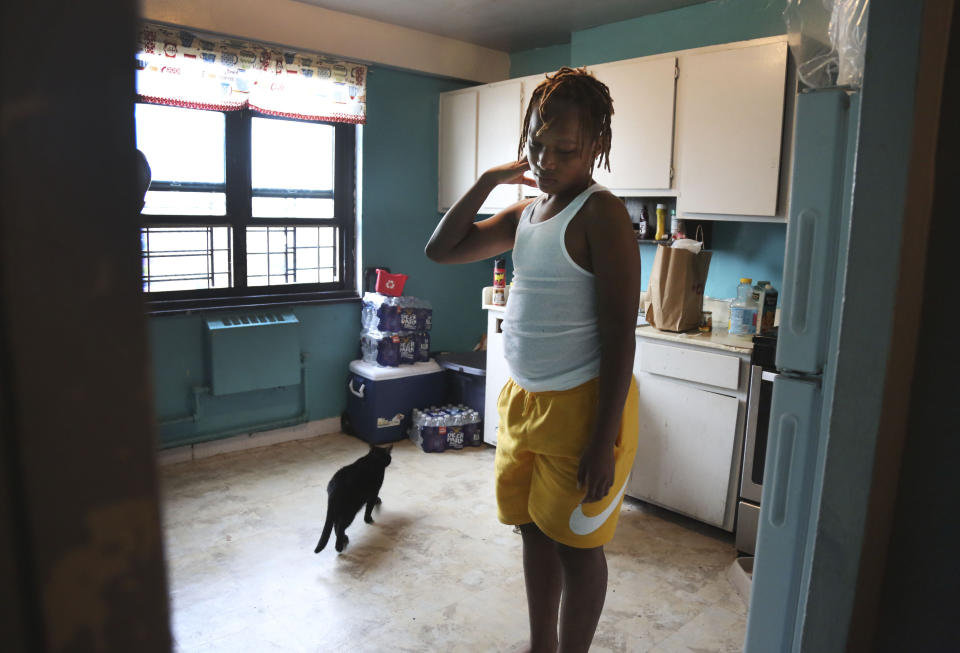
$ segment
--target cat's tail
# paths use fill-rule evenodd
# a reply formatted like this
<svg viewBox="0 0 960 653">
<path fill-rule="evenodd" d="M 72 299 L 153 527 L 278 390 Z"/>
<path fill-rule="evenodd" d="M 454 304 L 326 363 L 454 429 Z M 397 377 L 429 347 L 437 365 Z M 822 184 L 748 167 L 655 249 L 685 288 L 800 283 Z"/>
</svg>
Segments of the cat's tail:
<svg viewBox="0 0 960 653">
<path fill-rule="evenodd" d="M 321 535 L 314 552 L 318 553 L 324 549 L 329 539 L 333 526 L 333 517 L 330 504 L 328 505 L 326 520 Z"/>
</svg>

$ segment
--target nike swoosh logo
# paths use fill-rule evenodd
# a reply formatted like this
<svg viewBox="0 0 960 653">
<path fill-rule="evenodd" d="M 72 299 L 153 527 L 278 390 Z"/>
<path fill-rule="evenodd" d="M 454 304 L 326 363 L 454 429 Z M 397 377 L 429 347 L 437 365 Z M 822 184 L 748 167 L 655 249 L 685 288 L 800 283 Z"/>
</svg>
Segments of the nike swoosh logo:
<svg viewBox="0 0 960 653">
<path fill-rule="evenodd" d="M 597 515 L 589 517 L 584 514 L 582 508 L 582 504 L 578 505 L 571 514 L 569 521 L 569 527 L 572 532 L 578 535 L 586 535 L 592 533 L 601 527 L 607 520 L 619 505 L 627 483 L 626 478 L 621 489 L 611 501 L 607 508 Z"/>
</svg>

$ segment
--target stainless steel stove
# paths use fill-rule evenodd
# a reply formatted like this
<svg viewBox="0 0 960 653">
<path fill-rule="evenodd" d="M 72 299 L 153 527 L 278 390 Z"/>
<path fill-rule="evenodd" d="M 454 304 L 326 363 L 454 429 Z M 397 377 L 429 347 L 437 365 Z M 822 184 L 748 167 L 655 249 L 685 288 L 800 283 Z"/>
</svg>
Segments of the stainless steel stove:
<svg viewBox="0 0 960 653">
<path fill-rule="evenodd" d="M 768 433 L 773 384 L 777 374 L 775 364 L 777 337 L 775 328 L 771 334 L 754 336 L 753 341 L 754 347 L 751 357 L 751 374 L 747 408 L 747 416 L 741 479 L 737 512 L 736 548 L 740 551 L 751 555 L 755 553 Z"/>
</svg>

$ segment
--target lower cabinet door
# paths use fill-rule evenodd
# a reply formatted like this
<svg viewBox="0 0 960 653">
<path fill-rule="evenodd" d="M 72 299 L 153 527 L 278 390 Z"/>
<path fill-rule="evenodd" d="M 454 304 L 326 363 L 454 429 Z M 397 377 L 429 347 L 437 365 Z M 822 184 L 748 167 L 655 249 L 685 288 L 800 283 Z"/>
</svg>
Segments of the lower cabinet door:
<svg viewBox="0 0 960 653">
<path fill-rule="evenodd" d="M 637 453 L 626 494 L 728 530 L 732 527 L 727 508 L 740 403 L 737 398 L 708 391 L 652 374 L 640 372 L 637 376 L 639 392 L 639 437 Z"/>
</svg>

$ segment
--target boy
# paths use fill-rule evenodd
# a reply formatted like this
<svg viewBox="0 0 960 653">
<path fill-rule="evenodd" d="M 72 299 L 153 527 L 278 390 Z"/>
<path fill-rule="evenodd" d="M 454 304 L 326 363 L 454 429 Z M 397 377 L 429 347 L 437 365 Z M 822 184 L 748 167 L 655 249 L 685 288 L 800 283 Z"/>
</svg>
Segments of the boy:
<svg viewBox="0 0 960 653">
<path fill-rule="evenodd" d="M 533 653 L 588 651 L 606 597 L 607 569 L 603 546 L 612 538 L 636 446 L 638 413 L 636 385 L 632 375 L 640 277 L 639 253 L 625 205 L 591 178 L 596 158 L 609 167 L 611 101 L 607 87 L 584 70 L 564 68 L 537 85 L 527 110 L 519 148 L 521 156 L 527 143 L 526 159 L 492 168 L 445 214 L 426 247 L 426 254 L 437 263 L 462 263 L 483 260 L 513 248 L 514 278 L 503 324 L 505 356 L 512 376 L 498 398 L 500 426 L 496 456 L 498 518 L 504 523 L 518 525 L 523 538 L 523 560 Z M 499 183 L 538 185 L 543 195 L 519 202 L 485 221 L 473 222 L 488 193 Z M 537 182 L 523 175 L 529 169 Z"/>
</svg>

